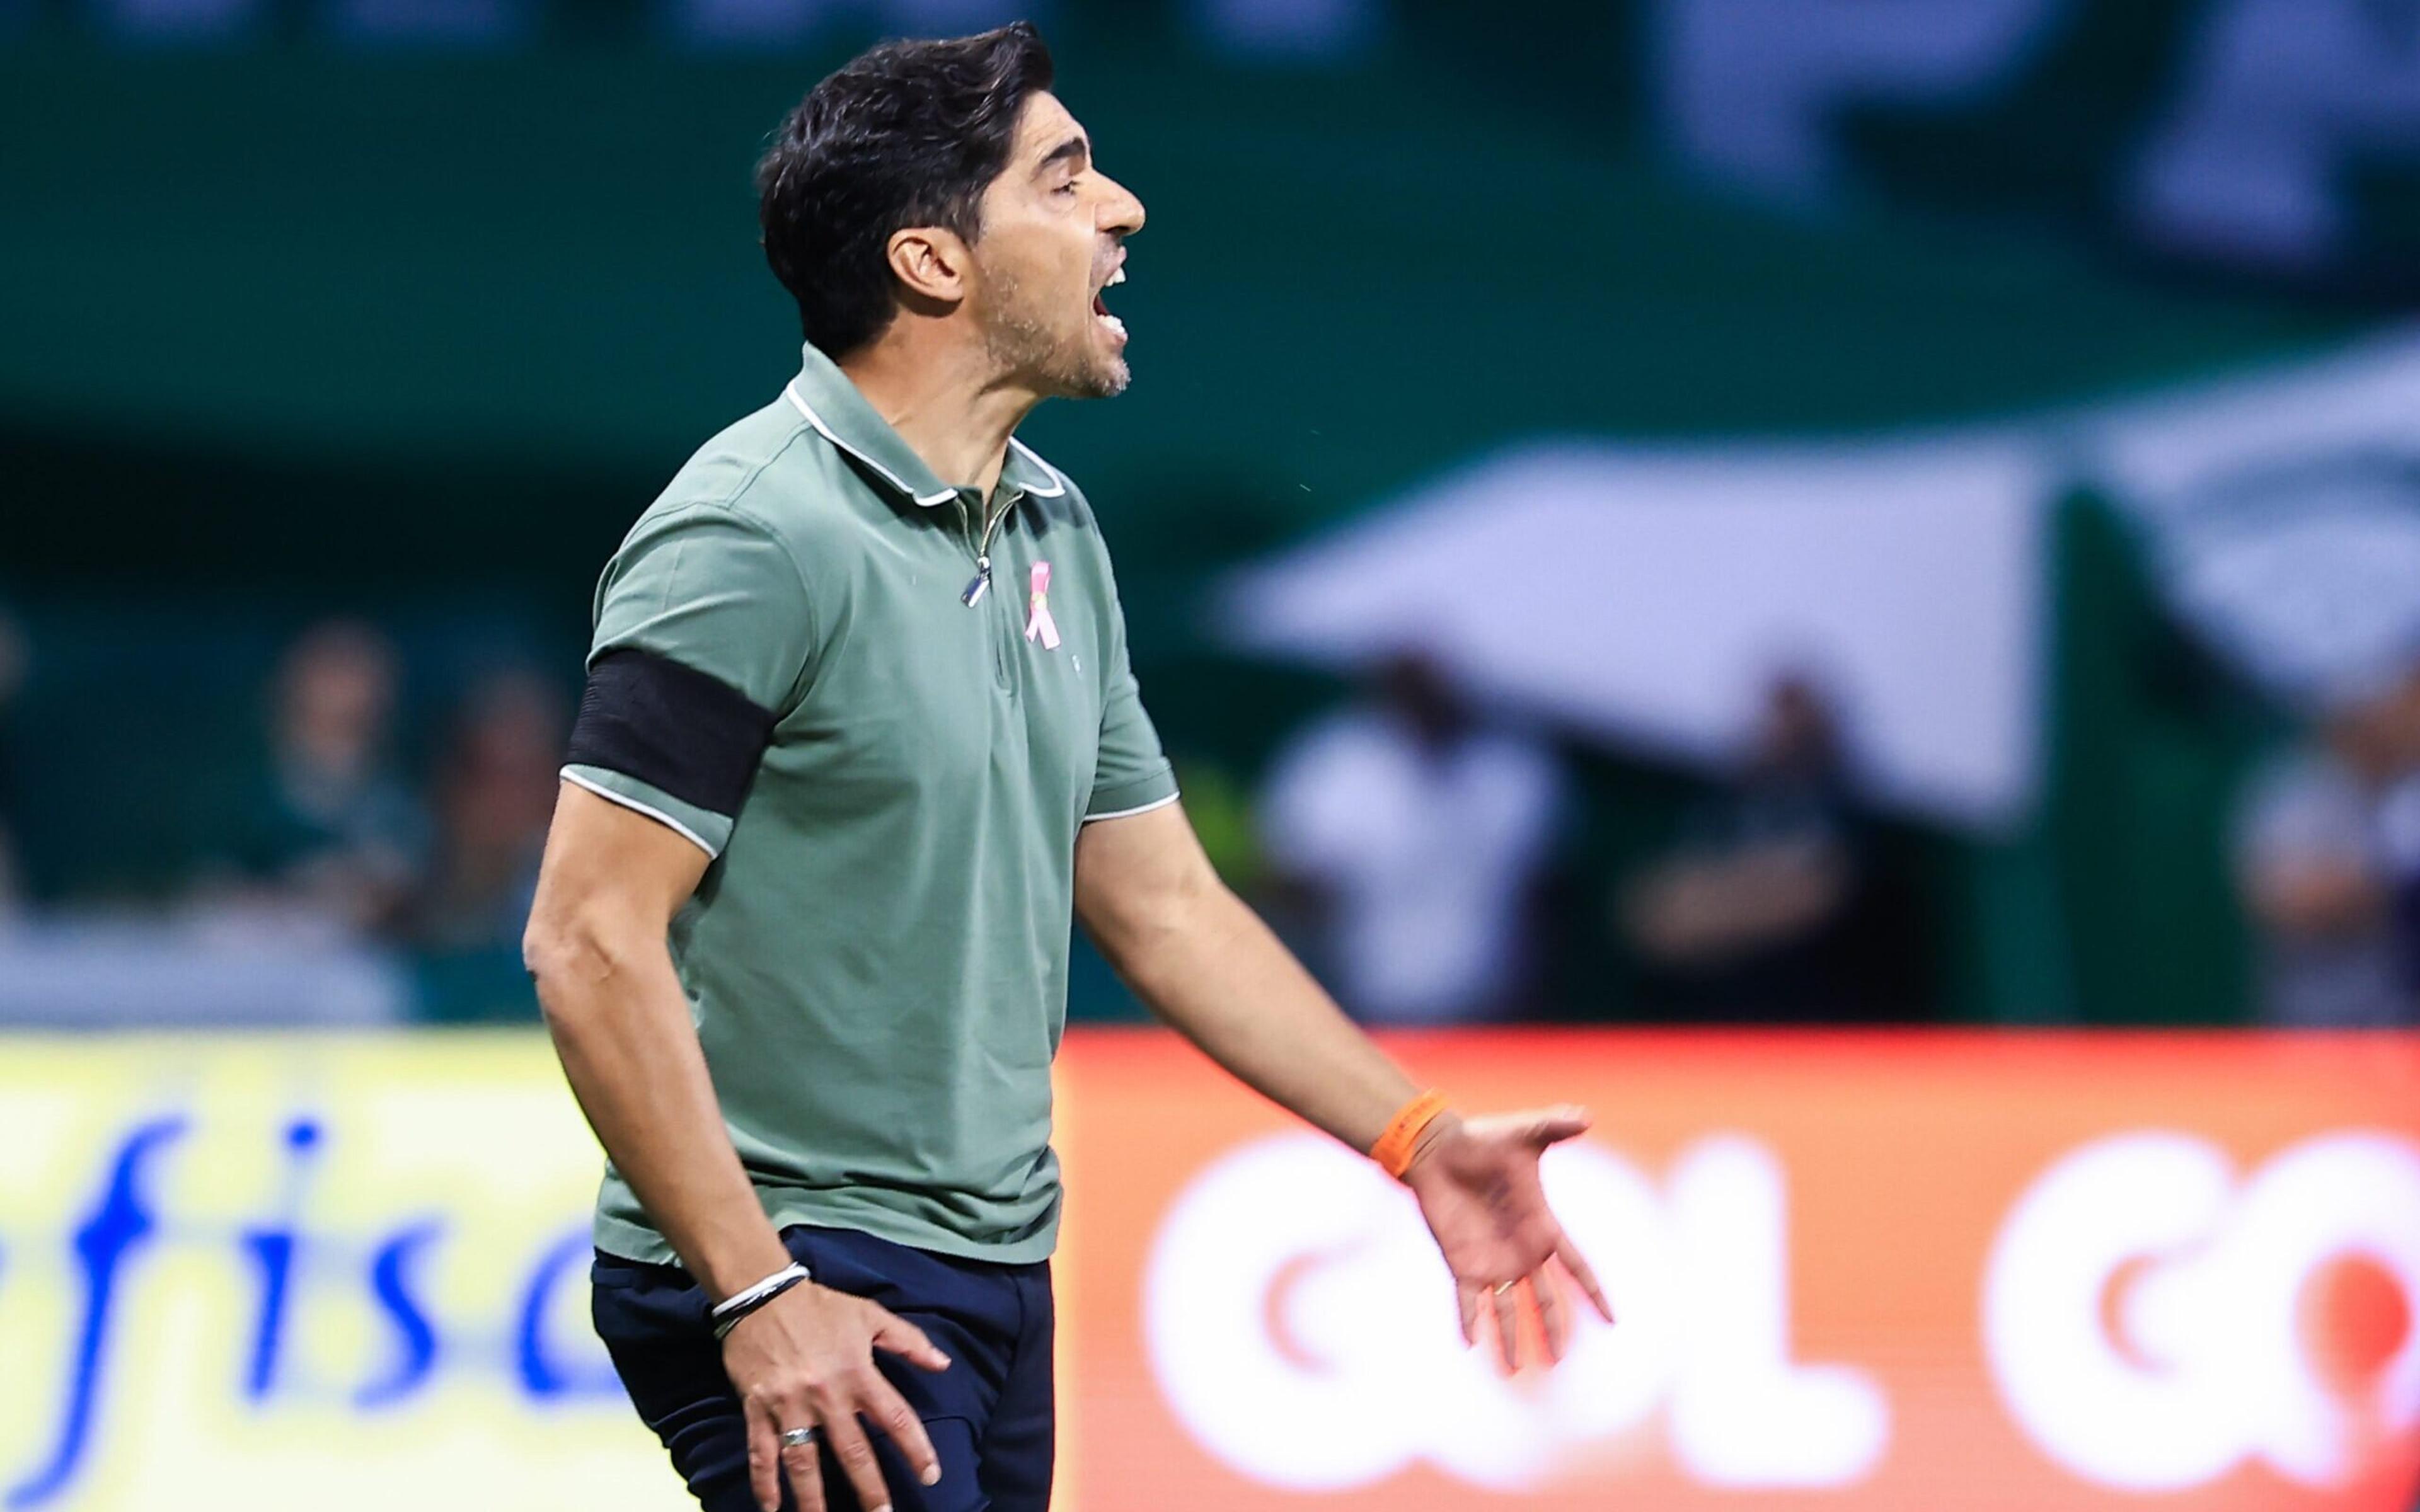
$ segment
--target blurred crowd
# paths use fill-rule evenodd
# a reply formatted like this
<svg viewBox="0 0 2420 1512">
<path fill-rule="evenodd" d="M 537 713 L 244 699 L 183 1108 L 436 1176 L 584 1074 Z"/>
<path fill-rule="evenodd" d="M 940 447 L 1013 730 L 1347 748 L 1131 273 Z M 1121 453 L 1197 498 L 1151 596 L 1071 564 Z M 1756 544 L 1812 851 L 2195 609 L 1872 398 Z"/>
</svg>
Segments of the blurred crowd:
<svg viewBox="0 0 2420 1512">
<path fill-rule="evenodd" d="M 265 929 L 345 933 L 443 953 L 518 948 L 566 734 L 565 702 L 554 686 L 520 670 L 492 672 L 461 693 L 426 776 L 415 782 L 400 764 L 397 740 L 398 659 L 393 644 L 366 624 L 337 619 L 310 627 L 287 650 L 275 674 L 260 756 L 227 855 L 212 857 L 197 889 L 209 908 L 258 920 Z"/>
<path fill-rule="evenodd" d="M 2265 1016 L 2280 1024 L 2311 1026 L 2376 1026 L 2420 1022 L 2420 665 L 2405 662 L 2331 691 L 2319 703 L 2303 737 L 2255 774 L 2242 796 L 2234 843 L 2237 884 L 2262 942 L 2261 988 Z"/>
<path fill-rule="evenodd" d="M 1629 1015 L 1688 1022 L 1878 1022 L 1921 1018 L 1931 1011 L 1922 936 L 1878 841 L 1880 822 L 1862 803 L 1833 708 L 1816 682 L 1797 672 L 1776 676 L 1738 764 L 1677 806 L 1664 832 L 1614 866 L 1591 869 L 1574 854 L 1572 839 L 1587 827 L 1565 755 L 1542 733 L 1483 714 L 1428 656 L 1402 655 L 1378 667 L 1360 697 L 1301 731 L 1274 762 L 1258 813 L 1270 872 L 1264 900 L 1350 1010 L 1368 1022 L 1410 1025 L 1549 1018 L 1599 995 L 1571 979 L 1579 963 L 1609 955 L 1624 960 Z"/>
<path fill-rule="evenodd" d="M 0 612 L 0 921 L 23 911 L 25 900 L 24 887 L 17 857 L 17 846 L 10 821 L 20 802 L 11 758 L 18 741 L 11 728 L 11 714 L 29 666 L 29 649 L 24 634 L 13 620 Z"/>
<path fill-rule="evenodd" d="M 1556 884 L 1577 887 L 1582 929 L 1596 927 L 1627 967 L 1630 1015 L 1676 1022 L 1872 1023 L 1939 1017 L 1932 960 L 1943 926 L 1918 882 L 1892 858 L 1888 823 L 1867 804 L 1837 708 L 1817 681 L 1793 672 L 1776 675 L 1737 763 L 1679 802 L 1662 834 L 1602 877 L 1563 878 L 1562 841 L 1579 823 L 1559 753 L 1545 739 L 1480 717 L 1424 659 L 1404 657 L 1383 668 L 1357 701 L 1301 732 L 1275 764 L 1260 812 L 1272 912 L 1292 923 L 1307 952 L 1357 1015 L 1379 1023 L 1433 1024 L 1553 1015 L 1540 986 L 1554 980 Z M 2420 656 L 2403 657 L 2285 717 L 2267 755 L 2247 764 L 2231 798 L 2231 883 L 2255 951 L 2253 1002 L 2211 1005 L 2211 1014 L 2292 1027 L 2353 1028 L 2420 1025 Z"/>
<path fill-rule="evenodd" d="M 478 673 L 440 702 L 434 728 L 407 743 L 402 715 L 403 658 L 391 637 L 364 620 L 334 618 L 308 625 L 290 640 L 265 680 L 256 737 L 246 742 L 248 768 L 230 783 L 200 785 L 225 809 L 181 826 L 206 838 L 188 860 L 189 874 L 146 903 L 146 912 L 186 937 L 274 960 L 354 949 L 392 954 L 418 979 L 417 1007 L 429 1017 L 474 1019 L 524 1016 L 527 997 L 518 957 L 567 730 L 567 699 L 557 682 L 511 664 Z M 35 653 L 23 631 L 0 621 L 0 914 L 30 912 L 8 822 L 18 803 L 9 781 L 11 694 Z"/>
<path fill-rule="evenodd" d="M 1404 653 L 1371 669 L 1355 689 L 1280 741 L 1253 795 L 1230 802 L 1209 770 L 1193 798 L 1215 856 L 1357 1018 L 1407 1026 L 1591 1017 L 1618 998 L 1618 1017 L 1687 1023 L 1912 1023 L 1943 1015 L 1931 962 L 1943 924 L 1858 780 L 1854 736 L 1818 678 L 1778 671 L 1732 764 L 1665 793 L 1659 823 L 1612 856 L 1590 852 L 1586 755 L 1545 731 L 1491 712 L 1429 655 Z M 434 702 L 420 732 L 404 728 L 404 657 L 389 634 L 363 620 L 334 617 L 301 629 L 264 672 L 250 767 L 199 833 L 211 836 L 151 916 L 257 952 L 363 949 L 403 964 L 418 1015 L 442 1020 L 511 1019 L 532 1012 L 518 954 L 567 733 L 568 689 L 510 662 L 476 672 Z M 2256 953 L 2251 1017 L 2296 1026 L 2420 1024 L 2420 658 L 2333 693 L 2242 775 L 2231 819 L 2233 879 Z M 13 713 L 37 650 L 15 624 L 0 616 L 0 922 L 33 915 L 12 830 L 24 800 L 10 764 L 28 734 Z M 1078 992 L 1078 1014 L 1102 1010 Z"/>
</svg>

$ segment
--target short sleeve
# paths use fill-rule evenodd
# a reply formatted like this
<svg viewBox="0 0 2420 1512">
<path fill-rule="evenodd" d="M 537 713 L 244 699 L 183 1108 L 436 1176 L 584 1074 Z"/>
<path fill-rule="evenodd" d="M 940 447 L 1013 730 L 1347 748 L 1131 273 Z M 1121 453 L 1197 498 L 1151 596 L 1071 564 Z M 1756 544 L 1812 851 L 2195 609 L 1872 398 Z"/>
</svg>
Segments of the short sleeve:
<svg viewBox="0 0 2420 1512">
<path fill-rule="evenodd" d="M 666 824 L 713 855 L 720 854 L 774 725 L 802 693 L 816 642 L 803 579 L 786 546 L 765 525 L 723 504 L 675 508 L 644 518 L 608 565 L 597 589 L 588 681 L 564 779 Z"/>
<path fill-rule="evenodd" d="M 1111 599 L 1111 646 L 1094 780 L 1084 816 L 1085 821 L 1123 817 L 1171 803 L 1178 794 L 1172 767 L 1162 749 L 1157 733 L 1143 706 L 1128 657 L 1123 611 Z"/>
</svg>

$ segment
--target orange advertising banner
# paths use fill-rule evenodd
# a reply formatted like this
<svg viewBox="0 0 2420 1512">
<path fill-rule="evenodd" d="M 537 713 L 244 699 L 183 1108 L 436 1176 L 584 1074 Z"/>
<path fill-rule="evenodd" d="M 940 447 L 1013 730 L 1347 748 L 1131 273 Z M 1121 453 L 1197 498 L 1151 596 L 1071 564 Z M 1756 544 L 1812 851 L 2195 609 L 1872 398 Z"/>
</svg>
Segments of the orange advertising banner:
<svg viewBox="0 0 2420 1512">
<path fill-rule="evenodd" d="M 2420 1463 L 2420 1036 L 1446 1033 L 1394 1039 L 1389 1049 L 1469 1111 L 1579 1101 L 1596 1114 L 1594 1132 L 1547 1157 L 1548 1193 L 1611 1292 L 1619 1325 L 1587 1321 L 1562 1366 L 1505 1377 L 1459 1339 L 1450 1282 L 1406 1195 L 1366 1162 L 1274 1111 L 1165 1034 L 1075 1033 L 1064 1051 L 1060 1143 L 1071 1190 L 1060 1280 L 1064 1505 L 1089 1512 L 1763 1509 L 2180 1512 L 2411 1512 Z"/>
</svg>

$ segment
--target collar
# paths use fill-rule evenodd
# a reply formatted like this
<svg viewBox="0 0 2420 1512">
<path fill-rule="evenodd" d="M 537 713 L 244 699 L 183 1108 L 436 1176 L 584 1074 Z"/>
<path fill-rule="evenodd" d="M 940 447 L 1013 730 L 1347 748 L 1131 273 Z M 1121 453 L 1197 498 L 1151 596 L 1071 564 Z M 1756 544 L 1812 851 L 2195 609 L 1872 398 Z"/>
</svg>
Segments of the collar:
<svg viewBox="0 0 2420 1512">
<path fill-rule="evenodd" d="M 878 413 L 851 380 L 827 355 L 810 344 L 804 347 L 801 371 L 784 389 L 784 398 L 825 440 L 853 456 L 897 493 L 923 507 L 934 507 L 957 498 L 961 490 L 940 481 L 922 458 Z M 1065 479 L 1037 455 L 1012 436 L 1002 466 L 1001 483 L 1019 496 L 1055 498 L 1066 492 Z"/>
</svg>

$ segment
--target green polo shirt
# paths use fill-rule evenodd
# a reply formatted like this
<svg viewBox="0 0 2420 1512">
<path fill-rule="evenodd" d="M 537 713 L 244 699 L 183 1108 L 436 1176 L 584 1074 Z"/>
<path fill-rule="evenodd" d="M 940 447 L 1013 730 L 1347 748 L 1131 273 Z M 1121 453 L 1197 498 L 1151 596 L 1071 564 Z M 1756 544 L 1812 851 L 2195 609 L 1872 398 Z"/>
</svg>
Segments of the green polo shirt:
<svg viewBox="0 0 2420 1512">
<path fill-rule="evenodd" d="M 1075 842 L 1081 824 L 1173 802 L 1176 786 L 1132 677 L 1109 560 L 1091 507 L 1066 477 L 1014 440 L 988 511 L 975 490 L 942 484 L 829 359 L 813 348 L 783 394 L 706 443 L 640 518 L 602 575 L 591 658 L 628 648 L 675 659 L 735 689 L 772 718 L 772 734 L 745 796 L 729 814 L 698 808 L 625 772 L 575 764 L 565 779 L 673 826 L 714 857 L 695 895 L 675 918 L 669 940 L 733 1142 L 772 1222 L 853 1228 L 927 1250 L 1012 1263 L 1050 1254 L 1060 1209 L 1049 1070 L 1063 1029 Z M 598 1247 L 635 1259 L 669 1263 L 674 1253 L 609 1164 L 594 1226 Z M 987 555 L 989 585 L 970 605 L 963 599 Z"/>
</svg>

